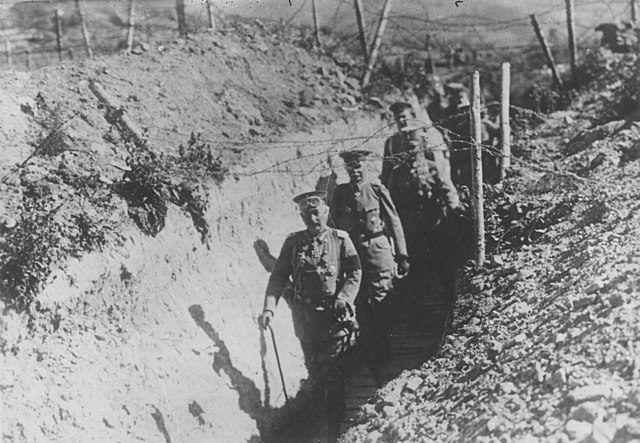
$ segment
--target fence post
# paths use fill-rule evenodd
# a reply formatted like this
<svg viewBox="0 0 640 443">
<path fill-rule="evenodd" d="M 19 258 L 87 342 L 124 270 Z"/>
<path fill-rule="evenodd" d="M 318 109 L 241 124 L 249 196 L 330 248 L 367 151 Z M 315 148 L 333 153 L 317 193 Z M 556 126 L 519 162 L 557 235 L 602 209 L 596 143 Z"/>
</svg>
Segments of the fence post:
<svg viewBox="0 0 640 443">
<path fill-rule="evenodd" d="M 566 0 L 566 8 L 567 22 L 569 45 L 570 58 L 572 78 L 575 86 L 577 83 L 577 52 L 576 43 L 574 35 L 574 25 L 573 4 L 573 0 Z"/>
<path fill-rule="evenodd" d="M 634 23 L 635 24 L 637 20 L 636 1 L 637 0 L 630 0 L 631 18 L 632 23 Z"/>
<path fill-rule="evenodd" d="M 93 58 L 94 52 L 93 54 L 93 49 L 91 45 L 89 32 L 88 31 L 84 17 L 84 13 L 81 5 L 79 0 L 75 0 L 76 8 L 80 21 L 82 33 L 85 45 L 86 50 L 88 57 Z"/>
<path fill-rule="evenodd" d="M 58 54 L 59 61 L 62 61 L 63 58 L 62 53 L 62 46 L 61 42 L 62 34 L 62 19 L 61 21 L 62 12 L 60 9 L 56 9 L 55 14 L 56 37 L 57 50 Z"/>
<path fill-rule="evenodd" d="M 369 61 L 369 54 L 367 42 L 366 38 L 364 21 L 363 17 L 362 8 L 362 4 L 361 0 L 354 0 L 354 4 L 356 15 L 357 24 L 358 24 L 359 37 L 365 63 L 365 66 L 367 66 Z"/>
<path fill-rule="evenodd" d="M 533 27 L 548 63 L 552 71 L 553 76 L 554 80 L 560 89 L 564 88 L 560 77 L 551 52 L 544 37 L 541 32 L 537 18 L 535 14 L 531 14 L 530 16 Z"/>
<path fill-rule="evenodd" d="M 32 61 L 32 52 L 30 47 L 29 46 L 26 50 L 26 70 L 29 71 L 32 69 L 33 62 Z"/>
<path fill-rule="evenodd" d="M 8 67 L 9 70 L 13 70 L 13 66 L 12 49 L 11 41 L 7 38 L 5 41 L 6 60 Z"/>
<path fill-rule="evenodd" d="M 511 141 L 510 120 L 510 62 L 506 62 L 502 64 L 501 93 L 501 107 L 500 120 L 501 148 L 500 171 L 500 181 L 504 180 L 506 174 L 506 170 L 511 166 L 511 152 L 510 145 Z"/>
<path fill-rule="evenodd" d="M 126 52 L 131 53 L 133 46 L 133 41 L 135 22 L 135 0 L 129 0 L 128 23 L 128 27 L 126 47 Z"/>
<path fill-rule="evenodd" d="M 186 28 L 186 22 L 185 9 L 184 0 L 176 0 L 176 7 L 177 13 L 178 27 L 179 35 L 182 37 L 186 36 L 187 33 Z"/>
<path fill-rule="evenodd" d="M 208 21 L 208 27 L 211 32 L 215 32 L 215 19 L 212 8 L 211 0 L 206 0 L 206 4 Z"/>
<path fill-rule="evenodd" d="M 321 45 L 320 34 L 318 19 L 316 0 L 312 0 L 312 12 L 314 24 L 314 28 L 315 42 L 318 47 Z"/>
<path fill-rule="evenodd" d="M 362 87 L 366 87 L 370 79 L 371 73 L 375 64 L 385 28 L 388 17 L 391 7 L 392 0 L 386 0 L 383 8 L 373 44 L 370 52 L 369 61 L 362 80 Z"/>
<path fill-rule="evenodd" d="M 473 136 L 473 146 L 471 151 L 472 169 L 472 186 L 474 213 L 474 228 L 475 258 L 476 266 L 480 267 L 484 266 L 485 254 L 484 223 L 483 191 L 482 150 L 482 128 L 480 98 L 481 94 L 480 89 L 480 76 L 478 71 L 474 71 L 472 75 L 471 106 L 471 133 Z"/>
</svg>

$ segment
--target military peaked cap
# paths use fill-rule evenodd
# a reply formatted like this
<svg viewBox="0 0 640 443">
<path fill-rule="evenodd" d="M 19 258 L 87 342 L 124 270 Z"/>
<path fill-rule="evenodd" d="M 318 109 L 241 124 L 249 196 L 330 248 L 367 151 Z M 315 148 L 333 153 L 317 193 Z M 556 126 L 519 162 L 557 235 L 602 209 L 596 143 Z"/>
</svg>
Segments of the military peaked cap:
<svg viewBox="0 0 640 443">
<path fill-rule="evenodd" d="M 362 161 L 366 157 L 371 154 L 371 151 L 365 150 L 350 150 L 348 151 L 344 151 L 339 154 L 346 164 Z"/>
<path fill-rule="evenodd" d="M 407 102 L 397 102 L 393 104 L 392 104 L 389 109 L 393 114 L 397 114 L 401 112 L 406 109 L 414 110 L 411 104 Z"/>
<path fill-rule="evenodd" d="M 293 199 L 294 203 L 298 204 L 300 210 L 318 207 L 326 204 L 326 199 L 327 191 L 310 191 L 298 195 Z"/>
</svg>

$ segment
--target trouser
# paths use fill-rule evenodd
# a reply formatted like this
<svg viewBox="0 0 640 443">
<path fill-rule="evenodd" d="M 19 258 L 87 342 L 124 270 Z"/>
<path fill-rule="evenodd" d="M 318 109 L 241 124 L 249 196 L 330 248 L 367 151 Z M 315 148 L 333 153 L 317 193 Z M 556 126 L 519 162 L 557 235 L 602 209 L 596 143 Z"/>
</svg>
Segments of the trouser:
<svg viewBox="0 0 640 443">
<path fill-rule="evenodd" d="M 356 310 L 360 331 L 360 340 L 367 362 L 377 381 L 381 381 L 381 372 L 385 362 L 390 353 L 390 346 L 389 339 L 393 322 L 392 296 L 394 268 L 395 264 L 391 243 L 386 236 L 382 235 L 355 243 L 362 265 L 363 273 L 359 292 L 356 301 Z"/>
<path fill-rule="evenodd" d="M 356 310 L 360 327 L 360 341 L 373 374 L 377 381 L 381 381 L 381 371 L 390 354 L 390 336 L 393 324 L 394 310 L 392 305 L 393 301 L 391 292 L 393 288 L 392 280 L 393 276 L 392 271 L 372 271 L 364 273 L 360 291 L 356 300 Z"/>
<path fill-rule="evenodd" d="M 325 311 L 315 311 L 313 307 L 300 302 L 291 304 L 295 333 L 300 341 L 306 365 L 310 378 L 316 385 L 325 407 L 328 425 L 329 441 L 336 441 L 345 412 L 346 384 L 353 372 L 353 347 L 355 343 L 354 331 L 342 327 L 336 323 L 332 313 Z"/>
</svg>

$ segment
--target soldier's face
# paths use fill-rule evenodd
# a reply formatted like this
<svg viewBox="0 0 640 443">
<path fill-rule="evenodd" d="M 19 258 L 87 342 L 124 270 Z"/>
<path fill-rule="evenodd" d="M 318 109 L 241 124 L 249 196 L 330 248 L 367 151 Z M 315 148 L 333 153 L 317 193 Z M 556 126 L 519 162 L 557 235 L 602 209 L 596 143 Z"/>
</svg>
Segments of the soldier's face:
<svg viewBox="0 0 640 443">
<path fill-rule="evenodd" d="M 355 162 L 351 163 L 345 164 L 345 168 L 350 178 L 351 182 L 356 183 L 360 183 L 364 178 L 364 170 L 363 166 L 361 162 Z"/>
<path fill-rule="evenodd" d="M 415 116 L 411 110 L 407 108 L 408 109 L 404 109 L 395 115 L 395 120 L 399 131 L 406 127 L 411 120 L 415 119 Z"/>
<path fill-rule="evenodd" d="M 305 210 L 301 212 L 301 216 L 306 226 L 308 231 L 312 234 L 317 234 L 326 228 L 327 224 L 328 216 L 328 206 L 323 205 L 318 207 L 305 209 Z"/>
</svg>

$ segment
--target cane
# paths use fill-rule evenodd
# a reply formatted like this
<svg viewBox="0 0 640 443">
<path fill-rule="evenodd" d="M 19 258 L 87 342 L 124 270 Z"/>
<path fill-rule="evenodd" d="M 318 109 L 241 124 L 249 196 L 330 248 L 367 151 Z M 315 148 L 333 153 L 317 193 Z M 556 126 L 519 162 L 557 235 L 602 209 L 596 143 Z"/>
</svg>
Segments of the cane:
<svg viewBox="0 0 640 443">
<path fill-rule="evenodd" d="M 273 344 L 281 381 L 285 398 L 285 403 L 288 404 L 289 400 L 286 389 L 285 382 L 282 369 L 280 360 L 277 346 L 274 332 L 271 325 L 266 325 L 270 331 L 271 336 Z"/>
</svg>

